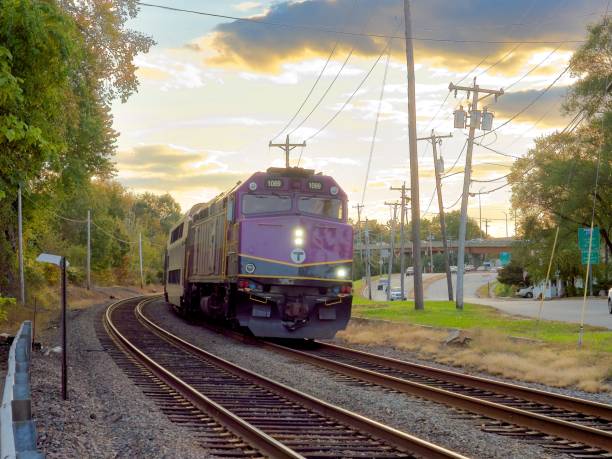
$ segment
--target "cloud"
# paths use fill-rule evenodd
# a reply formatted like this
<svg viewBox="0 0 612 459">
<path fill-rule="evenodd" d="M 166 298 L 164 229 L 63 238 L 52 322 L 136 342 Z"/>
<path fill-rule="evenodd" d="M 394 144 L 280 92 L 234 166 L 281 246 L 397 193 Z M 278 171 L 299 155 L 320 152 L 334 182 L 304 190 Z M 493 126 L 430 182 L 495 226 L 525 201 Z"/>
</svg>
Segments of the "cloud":
<svg viewBox="0 0 612 459">
<path fill-rule="evenodd" d="M 542 95 L 532 107 L 520 115 L 517 121 L 532 122 L 540 120 L 539 127 L 557 127 L 567 121 L 567 117 L 562 112 L 561 107 L 569 88 L 565 86 L 561 86 L 552 88 Z M 542 90 L 530 90 L 509 92 L 500 97 L 497 103 L 491 106 L 490 108 L 498 119 L 509 118 L 520 111 L 536 98 L 542 92 Z"/>
<path fill-rule="evenodd" d="M 117 164 L 120 171 L 119 179 L 124 185 L 140 189 L 158 191 L 182 191 L 202 189 L 213 189 L 221 191 L 233 185 L 238 181 L 248 177 L 249 173 L 232 170 L 218 159 L 222 154 L 200 151 L 174 145 L 160 144 L 136 146 L 128 150 L 120 151 L 117 156 Z"/>
<path fill-rule="evenodd" d="M 577 0 L 560 5 L 557 0 L 494 2 L 487 0 L 477 0 L 470 2 L 450 2 L 443 0 L 431 0 L 426 2 L 414 2 L 412 13 L 417 61 L 438 67 L 452 67 L 455 72 L 470 68 L 487 55 L 484 65 L 494 63 L 508 53 L 507 58 L 496 66 L 497 72 L 510 73 L 525 64 L 533 52 L 556 48 L 553 44 L 525 44 L 518 46 L 507 41 L 545 41 L 558 43 L 583 39 L 585 35 L 585 22 L 598 19 L 589 13 L 602 9 L 599 0 Z M 221 24 L 200 42 L 200 49 L 215 49 L 216 55 L 207 59 L 210 64 L 236 67 L 264 72 L 278 72 L 283 63 L 325 56 L 336 46 L 335 58 L 342 58 L 353 48 L 357 56 L 371 57 L 379 55 L 388 40 L 383 37 L 327 33 L 319 29 L 341 30 L 353 33 L 365 31 L 374 35 L 403 35 L 403 26 L 398 26 L 403 16 L 403 2 L 398 0 L 305 0 L 298 2 L 285 2 L 273 4 L 263 15 L 256 16 L 258 20 L 287 26 L 238 21 Z M 394 39 L 392 48 L 394 57 L 403 59 L 403 39 Z M 449 39 L 455 42 L 426 40 L 422 38 Z M 568 42 L 562 49 L 572 49 L 576 45 Z M 492 41 L 497 43 L 474 43 L 473 40 Z"/>
<path fill-rule="evenodd" d="M 247 1 L 231 6 L 235 9 L 239 11 L 247 11 L 252 10 L 256 8 L 258 8 L 262 6 L 262 4 L 258 2 Z"/>
</svg>

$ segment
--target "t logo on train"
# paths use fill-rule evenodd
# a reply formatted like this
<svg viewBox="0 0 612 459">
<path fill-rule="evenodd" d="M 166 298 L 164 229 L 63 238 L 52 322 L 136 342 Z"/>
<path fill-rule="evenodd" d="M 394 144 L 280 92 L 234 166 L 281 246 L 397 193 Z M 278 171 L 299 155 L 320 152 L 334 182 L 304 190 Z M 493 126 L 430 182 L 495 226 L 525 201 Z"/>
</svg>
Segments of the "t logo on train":
<svg viewBox="0 0 612 459">
<path fill-rule="evenodd" d="M 190 314 L 199 311 L 209 318 L 225 321 L 233 326 L 247 328 L 254 336 L 265 337 L 303 339 L 331 339 L 337 331 L 345 328 L 350 318 L 352 298 L 353 229 L 347 222 L 347 196 L 332 177 L 303 168 L 270 168 L 265 172 L 257 172 L 244 182 L 208 202 L 194 205 L 170 232 L 165 257 L 165 298 L 179 313 Z"/>
</svg>

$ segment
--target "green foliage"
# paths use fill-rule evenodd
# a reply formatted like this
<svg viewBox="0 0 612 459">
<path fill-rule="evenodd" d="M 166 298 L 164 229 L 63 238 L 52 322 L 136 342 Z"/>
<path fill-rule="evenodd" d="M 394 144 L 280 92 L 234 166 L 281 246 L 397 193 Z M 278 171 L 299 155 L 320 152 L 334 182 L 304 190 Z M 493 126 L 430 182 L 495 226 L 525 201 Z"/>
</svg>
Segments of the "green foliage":
<svg viewBox="0 0 612 459">
<path fill-rule="evenodd" d="M 153 42 L 141 33 L 128 29 L 125 24 L 137 14 L 136 0 L 60 0 L 51 2 L 34 0 L 2 0 L 0 11 L 0 231 L 0 289 L 14 289 L 16 284 L 16 204 L 17 188 L 21 184 L 34 205 L 24 205 L 24 223 L 26 246 L 26 272 L 30 283 L 44 283 L 50 274 L 31 259 L 41 247 L 67 254 L 79 266 L 84 266 L 83 229 L 68 229 L 66 223 L 59 224 L 54 213 L 82 211 L 86 196 L 90 197 L 96 192 L 92 177 L 105 182 L 112 174 L 116 135 L 112 128 L 111 103 L 118 98 L 124 101 L 138 88 L 133 59 L 137 53 L 146 52 Z M 130 249 L 118 246 L 100 233 L 97 242 L 94 267 L 102 270 L 125 269 L 126 263 L 131 263 Z M 125 216 L 107 213 L 112 203 L 101 198 L 87 201 L 88 205 L 97 207 L 100 224 L 116 237 L 129 236 Z M 119 189 L 114 196 L 127 196 L 125 190 Z M 83 277 L 75 271 L 74 279 L 79 280 Z M 71 208 L 78 201 L 82 208 Z M 172 217 L 162 214 L 161 219 Z"/>
<path fill-rule="evenodd" d="M 8 308 L 15 305 L 17 303 L 16 302 L 15 298 L 5 297 L 4 297 L 0 295 L 0 321 L 2 321 L 6 320 L 8 312 Z"/>
<path fill-rule="evenodd" d="M 612 35 L 612 25 L 606 20 L 590 28 L 587 41 L 573 56 L 570 64 L 573 74 L 580 78 L 571 88 L 566 103 L 566 110 L 583 114 L 586 119 L 579 128 L 542 137 L 536 140 L 535 147 L 528 152 L 527 156 L 515 162 L 509 180 L 512 185 L 512 203 L 519 216 L 522 239 L 528 241 L 515 250 L 516 259 L 523 264 L 534 280 L 545 278 L 557 228 L 560 230 L 552 274 L 559 273 L 561 279 L 572 281 L 577 276 L 583 276 L 584 272 L 577 243 L 577 228 L 590 226 L 593 211 L 595 225 L 599 227 L 603 243 L 612 251 L 611 233 L 612 229 L 612 138 L 609 134 L 612 130 L 612 101 L 604 96 L 605 83 L 612 81 L 612 49 L 610 42 Z M 594 275 L 604 281 L 610 277 L 604 266 L 594 266 Z M 594 185 L 597 174 L 598 178 L 597 194 Z"/>
<path fill-rule="evenodd" d="M 510 286 L 516 286 L 521 285 L 525 283 L 525 279 L 523 277 L 524 268 L 515 262 L 511 262 L 501 269 L 498 273 L 497 277 L 497 281 L 503 284 Z"/>
<path fill-rule="evenodd" d="M 494 293 L 496 297 L 510 297 L 514 296 L 515 290 L 515 289 L 514 285 L 510 285 L 501 283 L 499 282 L 495 282 L 493 287 Z"/>
</svg>

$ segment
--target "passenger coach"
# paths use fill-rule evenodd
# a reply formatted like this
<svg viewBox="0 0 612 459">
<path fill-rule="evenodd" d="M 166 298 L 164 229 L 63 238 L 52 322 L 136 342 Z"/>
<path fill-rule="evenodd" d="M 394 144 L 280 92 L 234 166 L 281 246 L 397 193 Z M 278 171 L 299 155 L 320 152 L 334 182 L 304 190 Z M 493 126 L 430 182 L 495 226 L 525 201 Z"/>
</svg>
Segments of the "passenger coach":
<svg viewBox="0 0 612 459">
<path fill-rule="evenodd" d="M 248 328 L 255 336 L 309 339 L 333 337 L 337 331 L 345 328 L 350 317 L 352 298 L 352 271 L 353 235 L 351 225 L 347 224 L 347 196 L 332 177 L 299 168 L 271 168 L 264 172 L 257 172 L 244 182 L 204 204 L 196 204 L 170 232 L 165 261 L 165 299 L 180 311 L 187 313 L 200 310 L 208 317 L 227 320 L 235 325 Z"/>
</svg>

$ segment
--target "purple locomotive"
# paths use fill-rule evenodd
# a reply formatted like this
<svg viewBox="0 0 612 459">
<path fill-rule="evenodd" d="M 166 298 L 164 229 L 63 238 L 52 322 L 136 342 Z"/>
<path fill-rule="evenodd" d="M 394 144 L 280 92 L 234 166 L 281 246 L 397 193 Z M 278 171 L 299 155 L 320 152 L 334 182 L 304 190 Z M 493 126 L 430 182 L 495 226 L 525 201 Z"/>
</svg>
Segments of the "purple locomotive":
<svg viewBox="0 0 612 459">
<path fill-rule="evenodd" d="M 201 311 L 205 316 L 228 321 L 233 325 L 248 328 L 255 336 L 302 339 L 331 338 L 337 331 L 345 328 L 350 318 L 352 299 L 352 270 L 353 236 L 352 228 L 347 222 L 347 197 L 332 177 L 316 174 L 311 170 L 299 168 L 271 168 L 264 172 L 257 172 L 244 182 L 204 204 L 196 204 L 170 232 L 165 261 L 165 299 L 182 313 Z"/>
</svg>

